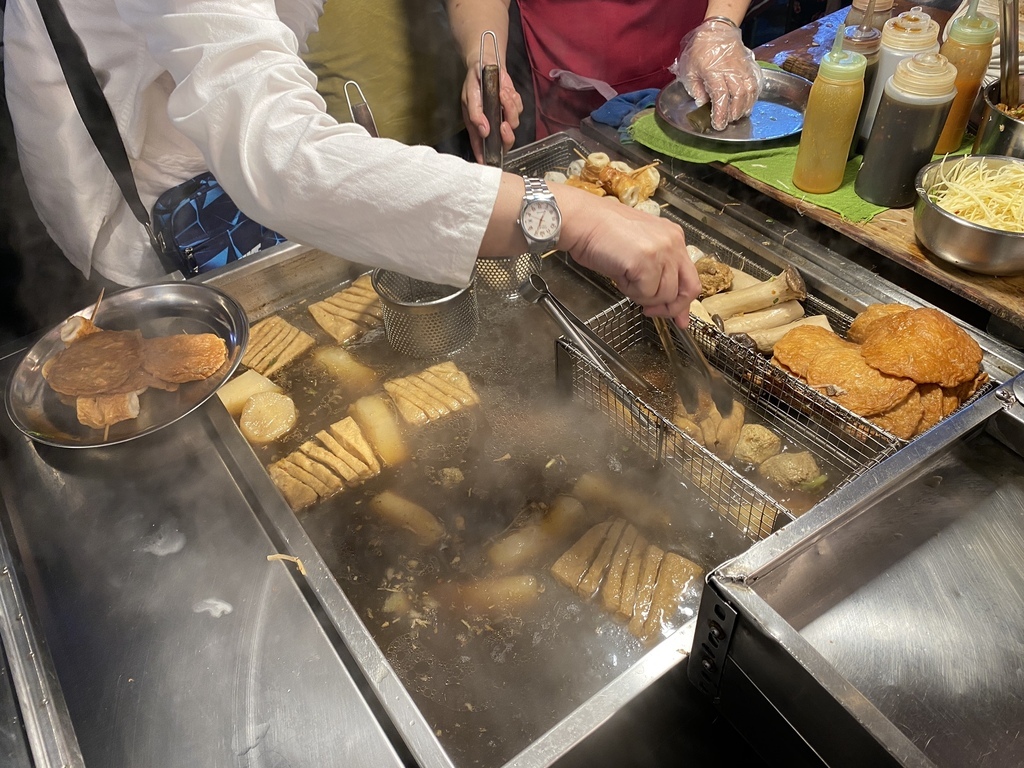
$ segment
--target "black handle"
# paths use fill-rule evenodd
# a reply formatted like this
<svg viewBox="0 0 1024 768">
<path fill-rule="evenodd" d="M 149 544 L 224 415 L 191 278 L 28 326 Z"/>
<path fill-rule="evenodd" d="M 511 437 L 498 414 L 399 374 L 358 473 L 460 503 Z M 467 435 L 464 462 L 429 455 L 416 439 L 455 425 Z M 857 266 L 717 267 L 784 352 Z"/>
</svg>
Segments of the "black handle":
<svg viewBox="0 0 1024 768">
<path fill-rule="evenodd" d="M 502 120 L 502 113 L 499 95 L 500 87 L 500 67 L 496 63 L 483 66 L 481 74 L 481 82 L 483 111 L 490 127 L 489 134 L 483 139 L 483 160 L 486 165 L 497 167 L 501 167 L 503 163 L 503 148 L 500 129 Z"/>
</svg>

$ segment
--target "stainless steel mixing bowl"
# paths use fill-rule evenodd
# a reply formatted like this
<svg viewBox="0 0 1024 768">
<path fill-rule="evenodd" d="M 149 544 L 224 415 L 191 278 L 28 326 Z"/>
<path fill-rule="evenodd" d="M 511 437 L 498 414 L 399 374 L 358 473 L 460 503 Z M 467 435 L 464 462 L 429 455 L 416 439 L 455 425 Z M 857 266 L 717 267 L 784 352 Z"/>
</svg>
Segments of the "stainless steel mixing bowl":
<svg viewBox="0 0 1024 768">
<path fill-rule="evenodd" d="M 914 225 L 917 238 L 926 249 L 939 258 L 966 270 L 983 274 L 1003 276 L 1024 274 L 1024 234 L 991 228 L 970 222 L 941 208 L 931 200 L 929 193 L 932 186 L 939 180 L 943 165 L 947 163 L 951 165 L 962 158 L 951 157 L 925 165 L 916 177 L 917 200 L 914 212 Z M 1024 160 L 1002 156 L 983 155 L 967 157 L 965 163 L 983 163 L 989 167 L 996 168 L 1008 163 L 1024 164 Z"/>
</svg>

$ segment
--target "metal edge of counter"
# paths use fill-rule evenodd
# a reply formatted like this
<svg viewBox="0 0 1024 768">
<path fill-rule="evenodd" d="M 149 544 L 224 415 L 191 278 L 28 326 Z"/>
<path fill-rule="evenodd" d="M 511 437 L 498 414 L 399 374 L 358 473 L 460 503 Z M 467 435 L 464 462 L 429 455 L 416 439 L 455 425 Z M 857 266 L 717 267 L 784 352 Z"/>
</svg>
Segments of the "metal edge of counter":
<svg viewBox="0 0 1024 768">
<path fill-rule="evenodd" d="M 734 199 L 726 192 L 683 172 L 665 175 L 662 192 L 673 204 L 716 231 L 724 229 L 743 235 L 752 251 L 763 252 L 767 249 L 788 261 L 804 275 L 808 284 L 856 313 L 875 302 L 908 304 L 917 307 L 934 307 L 909 291 L 854 263 L 800 231 L 783 226 L 747 203 Z M 975 338 L 986 352 L 986 371 L 999 382 L 1011 378 L 1024 369 L 1024 353 L 954 317 L 954 321 Z M 625 145 L 615 140 L 613 131 L 585 120 L 580 134 L 600 145 L 603 150 L 616 152 L 633 162 L 645 164 L 658 157 L 639 145 Z"/>
<path fill-rule="evenodd" d="M 33 763 L 38 768 L 84 768 L 84 761 L 52 659 L 43 641 L 44 636 L 32 606 L 27 598 L 28 590 L 24 582 L 24 575 L 10 543 L 14 535 L 9 526 L 10 520 L 4 499 L 0 498 L 0 638 L 3 642 L 1 650 L 6 653 L 16 698 L 24 724 Z M 4 357 L 21 353 L 25 348 L 18 346 Z"/>
<path fill-rule="evenodd" d="M 1014 389 L 1021 383 L 1020 375 L 933 429 L 929 434 L 890 457 L 794 523 L 710 573 L 700 609 L 693 655 L 712 675 L 701 675 L 699 664 L 690 665 L 690 680 L 713 699 L 730 720 L 737 722 L 756 710 L 793 730 L 789 737 L 830 766 L 889 765 L 927 768 L 935 764 L 860 691 L 837 670 L 754 589 L 758 580 L 810 549 L 829 534 L 846 525 L 917 472 L 930 458 L 984 428 L 987 423 L 1015 405 Z M 719 635 L 715 614 L 728 617 L 724 638 Z M 806 734 L 827 732 L 829 737 L 811 743 Z"/>
</svg>

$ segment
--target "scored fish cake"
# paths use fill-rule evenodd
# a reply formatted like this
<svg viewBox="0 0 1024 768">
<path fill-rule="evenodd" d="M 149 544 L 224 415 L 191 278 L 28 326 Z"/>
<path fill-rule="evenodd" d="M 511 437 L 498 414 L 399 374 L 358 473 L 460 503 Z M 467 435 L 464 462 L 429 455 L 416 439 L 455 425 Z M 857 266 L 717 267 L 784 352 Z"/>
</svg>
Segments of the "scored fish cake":
<svg viewBox="0 0 1024 768">
<path fill-rule="evenodd" d="M 656 640 L 673 619 L 681 604 L 686 590 L 692 581 L 703 573 L 703 569 L 691 561 L 677 554 L 668 552 L 663 557 L 654 589 L 648 616 L 642 628 L 641 640 L 648 645 Z"/>
<path fill-rule="evenodd" d="M 275 462 L 268 466 L 268 472 L 275 485 L 280 491 L 293 511 L 298 511 L 316 503 L 319 498 L 315 490 L 286 472 Z"/>
<path fill-rule="evenodd" d="M 606 521 L 595 525 L 582 535 L 579 540 L 563 553 L 551 567 L 550 571 L 558 582 L 576 592 L 580 582 L 596 555 L 612 525 L 612 521 Z"/>
<path fill-rule="evenodd" d="M 578 586 L 577 591 L 583 600 L 588 602 L 593 599 L 601 585 L 612 558 L 616 546 L 626 525 L 626 520 L 619 518 L 613 522 L 599 551 Z"/>
<path fill-rule="evenodd" d="M 773 350 L 773 360 L 778 362 L 782 367 L 800 378 L 806 379 L 810 364 L 819 353 L 827 350 L 839 348 L 857 348 L 855 345 L 843 339 L 830 330 L 815 325 L 803 325 L 791 330 L 776 343 Z"/>
<path fill-rule="evenodd" d="M 889 375 L 904 377 L 919 383 L 935 383 L 945 387 L 952 387 L 973 380 L 979 372 L 983 354 L 979 344 L 942 312 L 931 308 L 919 308 L 879 320 L 871 328 L 871 332 L 862 345 L 863 358 L 872 366 Z"/>
<path fill-rule="evenodd" d="M 844 407 L 862 416 L 873 416 L 892 409 L 917 388 L 915 382 L 907 378 L 887 375 L 868 364 L 855 345 L 821 351 L 812 361 L 807 372 L 807 383 Z"/>
<path fill-rule="evenodd" d="M 878 303 L 870 305 L 855 317 L 847 333 L 847 338 L 856 343 L 862 343 L 870 333 L 873 325 L 877 321 L 893 315 L 912 310 L 910 306 L 900 303 Z"/>
</svg>

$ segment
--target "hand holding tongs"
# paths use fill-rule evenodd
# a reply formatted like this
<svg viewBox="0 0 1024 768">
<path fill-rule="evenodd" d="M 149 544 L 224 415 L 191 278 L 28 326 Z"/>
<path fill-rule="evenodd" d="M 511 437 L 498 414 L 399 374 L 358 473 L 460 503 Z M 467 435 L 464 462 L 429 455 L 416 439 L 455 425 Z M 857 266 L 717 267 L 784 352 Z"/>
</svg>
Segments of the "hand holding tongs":
<svg viewBox="0 0 1024 768">
<path fill-rule="evenodd" d="M 623 359 L 619 353 L 599 336 L 566 307 L 550 292 L 544 279 L 534 272 L 519 288 L 520 296 L 528 302 L 541 304 L 563 331 L 596 368 L 609 377 L 629 386 L 635 392 L 646 395 L 654 390 L 652 385 L 641 376 Z"/>
<path fill-rule="evenodd" d="M 732 411 L 735 395 L 731 386 L 718 370 L 710 365 L 696 343 L 688 329 L 682 329 L 662 318 L 656 317 L 652 319 L 669 362 L 673 376 L 676 390 L 685 409 L 692 414 L 698 412 L 702 393 L 706 393 L 714 404 L 723 418 L 728 417 Z M 687 366 L 682 360 L 674 342 L 675 337 L 682 341 L 687 353 L 693 362 L 693 366 Z"/>
<path fill-rule="evenodd" d="M 483 161 L 486 166 L 502 167 L 504 150 L 501 136 L 502 112 L 500 100 L 500 58 L 496 34 L 489 30 L 481 34 L 479 65 L 479 74 L 481 86 L 483 113 L 489 124 L 489 133 L 483 140 Z M 485 40 L 489 35 L 493 43 L 495 64 L 484 65 Z"/>
<path fill-rule="evenodd" d="M 350 80 L 345 83 L 344 87 L 344 91 L 352 120 L 367 130 L 370 135 L 376 139 L 379 135 L 372 113 L 368 104 L 359 85 L 356 81 Z M 353 102 L 349 94 L 349 86 L 354 86 L 358 94 L 359 101 Z"/>
</svg>

